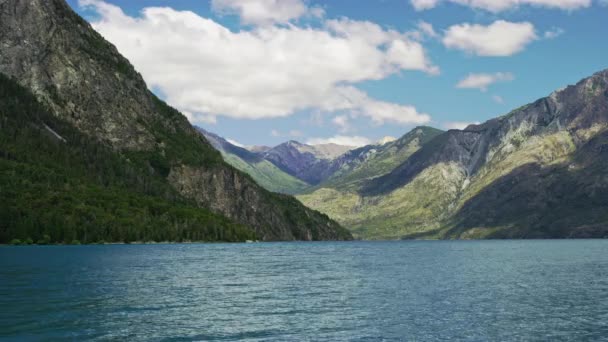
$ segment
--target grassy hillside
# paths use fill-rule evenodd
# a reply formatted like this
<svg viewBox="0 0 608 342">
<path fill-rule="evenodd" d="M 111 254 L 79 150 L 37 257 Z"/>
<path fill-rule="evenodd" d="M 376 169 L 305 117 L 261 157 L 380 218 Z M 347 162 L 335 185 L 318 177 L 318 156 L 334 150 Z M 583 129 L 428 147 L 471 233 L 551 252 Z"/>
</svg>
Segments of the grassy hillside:
<svg viewBox="0 0 608 342">
<path fill-rule="evenodd" d="M 267 160 L 262 159 L 258 161 L 247 162 L 236 155 L 227 153 L 222 153 L 225 161 L 236 168 L 248 174 L 260 185 L 270 191 L 288 194 L 300 193 L 310 186 L 308 184 L 286 173 Z"/>
<path fill-rule="evenodd" d="M 352 159 L 346 162 L 341 169 L 326 181 L 322 183 L 319 187 L 324 187 L 350 191 L 357 190 L 367 180 L 381 176 L 388 173 L 402 163 L 421 147 L 443 132 L 441 130 L 425 126 L 421 126 L 415 128 L 400 138 L 392 142 L 379 146 L 367 146 L 350 152 L 346 155 L 353 155 Z"/>
</svg>

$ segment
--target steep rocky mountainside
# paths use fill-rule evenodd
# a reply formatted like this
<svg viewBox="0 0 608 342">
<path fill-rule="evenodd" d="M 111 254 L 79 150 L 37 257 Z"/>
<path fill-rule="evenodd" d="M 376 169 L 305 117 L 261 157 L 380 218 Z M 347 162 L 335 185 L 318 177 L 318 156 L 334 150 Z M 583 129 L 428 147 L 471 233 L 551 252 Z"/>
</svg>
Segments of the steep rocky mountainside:
<svg viewBox="0 0 608 342">
<path fill-rule="evenodd" d="M 225 161 L 236 168 L 250 175 L 258 184 L 271 191 L 281 193 L 290 194 L 299 193 L 309 187 L 309 185 L 296 177 L 292 176 L 281 170 L 272 163 L 263 158 L 261 154 L 252 152 L 244 148 L 232 144 L 225 139 L 213 133 L 206 131 L 201 128 L 196 128 L 211 144 L 216 149 L 221 153 Z"/>
<path fill-rule="evenodd" d="M 51 114 L 50 110 L 40 103 L 31 92 L 0 73 L 0 243 L 82 243 L 149 241 L 240 241 L 256 238 L 256 234 L 250 229 L 205 209 L 196 207 L 194 203 L 183 198 L 162 178 L 146 171 L 146 167 L 132 163 L 114 152 L 109 144 L 97 141 L 82 133 L 71 124 Z"/>
<path fill-rule="evenodd" d="M 292 140 L 276 146 L 262 153 L 263 158 L 271 162 L 285 172 L 309 184 L 316 185 L 331 175 L 334 170 L 329 169 L 332 160 L 351 149 L 353 147 L 344 146 L 333 144 L 317 145 L 313 146 L 300 143 Z"/>
<path fill-rule="evenodd" d="M 148 172 L 161 178 L 186 199 L 194 201 L 200 207 L 210 209 L 254 230 L 259 238 L 265 240 L 294 240 L 347 239 L 351 236 L 336 223 L 316 211 L 305 208 L 291 197 L 271 193 L 261 188 L 249 177 L 225 163 L 218 152 L 192 127 L 184 116 L 154 96 L 148 89 L 142 78 L 118 51 L 97 33 L 62 0 L 5 0 L 0 3 L 0 72 L 13 78 L 28 89 L 60 119 L 69 123 L 92 139 L 108 144 L 121 156 L 135 165 L 145 166 Z"/>
<path fill-rule="evenodd" d="M 358 235 L 369 238 L 414 238 L 555 237 L 606 236 L 608 231 L 607 202 L 604 194 L 608 186 L 605 174 L 605 133 L 608 126 L 608 71 L 602 71 L 574 85 L 553 93 L 549 96 L 480 125 L 472 125 L 463 130 L 451 130 L 435 137 L 390 172 L 365 182 L 358 191 L 342 192 L 327 186 L 299 199 L 308 205 L 322 210 L 354 230 Z"/>
</svg>

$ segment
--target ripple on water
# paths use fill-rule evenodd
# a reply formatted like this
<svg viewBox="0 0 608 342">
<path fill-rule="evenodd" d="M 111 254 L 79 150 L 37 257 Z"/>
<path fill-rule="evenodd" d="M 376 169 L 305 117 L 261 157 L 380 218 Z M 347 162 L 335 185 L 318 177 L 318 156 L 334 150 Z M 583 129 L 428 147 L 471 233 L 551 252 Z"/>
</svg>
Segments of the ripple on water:
<svg viewBox="0 0 608 342">
<path fill-rule="evenodd" d="M 342 341 L 411 340 L 437 341 L 446 339 L 519 341 L 524 340 L 600 340 L 608 337 L 608 241 L 582 240 L 578 241 L 513 241 L 429 242 L 413 241 L 391 242 L 230 244 L 68 246 L 44 247 L 1 247 L 0 255 L 0 337 L 18 340 L 59 339 L 188 341 L 193 340 L 239 341 L 328 340 Z"/>
</svg>

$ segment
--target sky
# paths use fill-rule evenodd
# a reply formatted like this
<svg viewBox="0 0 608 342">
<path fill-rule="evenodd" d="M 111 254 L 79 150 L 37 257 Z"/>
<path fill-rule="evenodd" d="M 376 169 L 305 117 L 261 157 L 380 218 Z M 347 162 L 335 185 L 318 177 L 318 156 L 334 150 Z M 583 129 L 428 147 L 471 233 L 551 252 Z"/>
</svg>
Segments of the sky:
<svg viewBox="0 0 608 342">
<path fill-rule="evenodd" d="M 126 57 L 142 75 L 151 90 L 186 115 L 191 122 L 241 145 L 276 145 L 289 139 L 311 144 L 332 142 L 352 146 L 368 144 L 386 136 L 400 137 L 416 126 L 425 125 L 443 129 L 461 129 L 471 123 L 478 123 L 503 114 L 608 67 L 608 0 L 211 0 L 68 0 L 71 6 Z"/>
</svg>

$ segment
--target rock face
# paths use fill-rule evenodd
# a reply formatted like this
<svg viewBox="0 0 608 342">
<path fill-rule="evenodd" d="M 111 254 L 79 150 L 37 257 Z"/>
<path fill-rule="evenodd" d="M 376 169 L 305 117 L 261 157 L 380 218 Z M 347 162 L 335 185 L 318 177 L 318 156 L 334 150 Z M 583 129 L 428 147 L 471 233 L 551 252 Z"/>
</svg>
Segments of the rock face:
<svg viewBox="0 0 608 342">
<path fill-rule="evenodd" d="M 381 176 L 363 182 L 361 186 L 345 189 L 328 185 L 300 198 L 307 205 L 322 210 L 352 228 L 360 236 L 368 238 L 523 238 L 604 237 L 608 235 L 608 210 L 605 148 L 608 125 L 608 71 L 603 71 L 503 116 L 479 125 L 471 125 L 463 130 L 451 130 L 437 136 L 422 146 L 391 171 Z"/>
<path fill-rule="evenodd" d="M 2 49 L 0 56 L 0 72 L 17 79 L 29 88 L 55 111 L 58 116 L 69 121 L 82 131 L 131 150 L 143 150 L 152 148 L 155 143 L 154 137 L 140 121 L 163 120 L 154 107 L 154 103 L 141 77 L 121 55 L 61 0 L 38 1 L 22 1 L 12 0 L 0 2 L 0 45 Z"/>
<path fill-rule="evenodd" d="M 172 170 L 169 179 L 179 191 L 188 197 L 195 198 L 200 205 L 222 213 L 238 222 L 248 222 L 249 226 L 257 227 L 256 232 L 263 240 L 347 240 L 351 238 L 350 233 L 326 216 L 305 207 L 295 199 L 287 195 L 273 194 L 260 190 L 258 185 L 251 179 L 233 169 L 225 168 L 214 170 L 184 166 Z M 238 199 L 233 198 L 234 194 L 238 194 Z M 207 189 L 202 193 L 200 189 Z"/>
<path fill-rule="evenodd" d="M 142 78 L 125 58 L 96 32 L 62 0 L 0 0 L 0 72 L 13 78 L 30 90 L 57 115 L 94 139 L 109 143 L 117 151 L 134 162 L 146 163 L 152 172 L 162 175 L 184 196 L 253 229 L 266 240 L 320 239 L 349 239 L 350 235 L 337 224 L 318 212 L 304 208 L 292 199 L 267 192 L 246 176 L 223 162 L 220 156 L 190 124 L 185 117 L 155 97 L 148 89 Z"/>
</svg>

